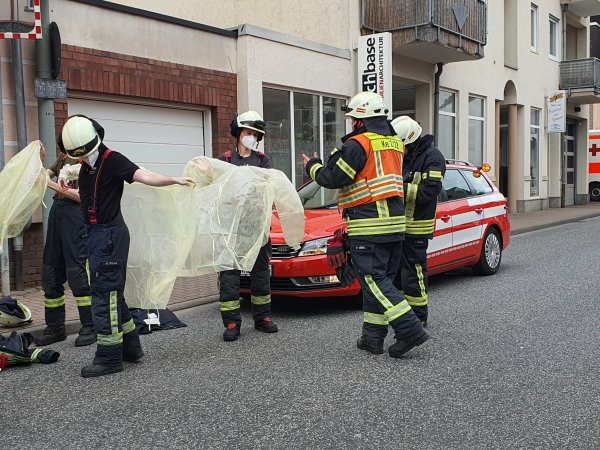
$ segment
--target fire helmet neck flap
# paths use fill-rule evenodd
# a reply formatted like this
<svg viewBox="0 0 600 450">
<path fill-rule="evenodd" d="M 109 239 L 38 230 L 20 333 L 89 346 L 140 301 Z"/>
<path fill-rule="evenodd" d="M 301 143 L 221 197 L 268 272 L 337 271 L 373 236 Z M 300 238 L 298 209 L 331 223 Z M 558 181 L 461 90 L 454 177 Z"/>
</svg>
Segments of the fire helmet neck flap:
<svg viewBox="0 0 600 450">
<path fill-rule="evenodd" d="M 398 137 L 403 140 L 405 146 L 414 142 L 420 137 L 422 133 L 422 129 L 418 122 L 417 122 L 408 116 L 400 116 L 392 120 L 391 124 L 395 131 Z"/>
<path fill-rule="evenodd" d="M 63 127 L 62 132 L 57 141 L 62 152 L 75 159 L 79 159 L 87 157 L 97 151 L 104 137 L 104 129 L 98 122 L 83 115 L 76 115 L 69 118 Z"/>
<path fill-rule="evenodd" d="M 387 116 L 389 110 L 386 106 L 381 96 L 373 92 L 362 92 L 355 95 L 346 106 L 342 107 L 342 110 L 346 112 L 345 116 L 359 119 L 382 116 Z"/>
<path fill-rule="evenodd" d="M 230 125 L 230 132 L 233 137 L 239 138 L 242 128 L 253 130 L 258 132 L 257 141 L 260 142 L 264 136 L 266 124 L 260 114 L 254 111 L 248 111 L 235 116 Z"/>
</svg>

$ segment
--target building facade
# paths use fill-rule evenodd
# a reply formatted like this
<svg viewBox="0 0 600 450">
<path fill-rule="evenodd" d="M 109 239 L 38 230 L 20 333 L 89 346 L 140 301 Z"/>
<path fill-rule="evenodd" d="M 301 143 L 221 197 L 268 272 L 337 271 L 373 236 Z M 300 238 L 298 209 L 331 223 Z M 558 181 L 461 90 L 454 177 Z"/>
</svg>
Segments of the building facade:
<svg viewBox="0 0 600 450">
<path fill-rule="evenodd" d="M 590 52 L 590 15 L 600 14 L 600 0 L 416 0 L 306 1 L 300 5 L 294 1 L 229 0 L 192 2 L 152 0 L 122 0 L 118 3 L 99 0 L 49 0 L 49 20 L 60 28 L 62 64 L 58 78 L 66 82 L 68 98 L 53 101 L 56 133 L 70 114 L 83 113 L 98 119 L 106 128 L 107 142 L 146 168 L 169 174 L 178 174 L 186 161 L 197 155 L 216 156 L 234 146 L 228 127 L 235 112 L 253 109 L 262 114 L 267 124 L 266 150 L 277 168 L 285 172 L 297 187 L 305 182 L 301 154 L 316 151 L 325 157 L 348 129 L 341 107 L 358 90 L 357 49 L 360 36 L 382 32 L 392 33 L 392 115 L 408 114 L 418 119 L 426 133 L 433 134 L 446 158 L 492 165 L 492 177 L 509 199 L 511 212 L 523 212 L 588 202 L 587 141 L 589 107 L 596 97 L 579 79 L 568 78 L 577 68 L 564 62 L 585 64 Z M 0 39 L 4 114 L 4 152 L 7 158 L 17 151 L 13 102 L 12 59 L 10 42 Z M 35 42 L 23 41 L 28 139 L 37 139 L 38 109 L 32 86 L 36 70 Z M 567 92 L 565 133 L 548 133 L 547 98 L 561 88 Z M 39 281 L 41 213 L 25 236 L 25 247 L 32 246 L 24 260 L 32 262 L 27 285 Z"/>
</svg>

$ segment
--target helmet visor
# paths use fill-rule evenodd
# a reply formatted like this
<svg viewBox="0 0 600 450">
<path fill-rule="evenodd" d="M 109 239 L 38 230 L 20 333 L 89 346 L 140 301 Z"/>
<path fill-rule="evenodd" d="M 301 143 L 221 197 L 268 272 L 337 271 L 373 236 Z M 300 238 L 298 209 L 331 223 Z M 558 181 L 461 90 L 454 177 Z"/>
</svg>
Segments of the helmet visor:
<svg viewBox="0 0 600 450">
<path fill-rule="evenodd" d="M 266 123 L 262 120 L 247 120 L 239 122 L 239 126 L 245 128 L 249 128 L 254 129 L 264 134 L 265 132 Z"/>
</svg>

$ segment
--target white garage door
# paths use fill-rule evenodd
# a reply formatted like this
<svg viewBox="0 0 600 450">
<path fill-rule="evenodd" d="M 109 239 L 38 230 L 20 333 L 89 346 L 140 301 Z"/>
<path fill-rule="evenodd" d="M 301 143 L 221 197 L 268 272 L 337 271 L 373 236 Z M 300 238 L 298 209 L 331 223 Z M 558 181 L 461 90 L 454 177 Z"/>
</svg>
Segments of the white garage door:
<svg viewBox="0 0 600 450">
<path fill-rule="evenodd" d="M 181 175 L 185 165 L 192 157 L 206 155 L 207 146 L 205 141 L 208 137 L 204 126 L 207 112 L 186 110 L 166 107 L 139 105 L 126 103 L 73 98 L 68 100 L 69 115 L 83 114 L 96 120 L 105 128 L 105 144 L 110 148 L 122 153 L 134 162 L 148 170 L 166 175 L 175 176 Z"/>
</svg>

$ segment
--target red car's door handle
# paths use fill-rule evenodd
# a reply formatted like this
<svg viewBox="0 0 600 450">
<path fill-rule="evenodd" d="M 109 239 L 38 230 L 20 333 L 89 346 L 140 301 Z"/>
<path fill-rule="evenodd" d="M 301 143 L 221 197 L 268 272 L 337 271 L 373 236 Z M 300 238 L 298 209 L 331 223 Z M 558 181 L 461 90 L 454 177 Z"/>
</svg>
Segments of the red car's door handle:
<svg viewBox="0 0 600 450">
<path fill-rule="evenodd" d="M 483 210 L 483 208 L 476 208 L 475 211 L 478 214 L 482 214 Z"/>
<path fill-rule="evenodd" d="M 440 220 L 442 220 L 442 221 L 447 223 L 450 219 L 451 218 L 448 214 L 447 216 L 442 216 L 441 215 Z"/>
</svg>

